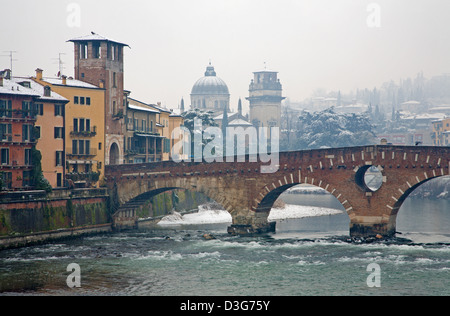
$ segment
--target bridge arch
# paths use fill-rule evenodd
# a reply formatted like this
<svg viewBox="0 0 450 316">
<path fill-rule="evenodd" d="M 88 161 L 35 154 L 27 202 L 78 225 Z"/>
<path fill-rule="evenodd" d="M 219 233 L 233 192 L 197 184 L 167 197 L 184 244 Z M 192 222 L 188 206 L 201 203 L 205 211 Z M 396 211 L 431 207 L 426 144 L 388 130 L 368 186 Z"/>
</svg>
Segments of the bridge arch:
<svg viewBox="0 0 450 316">
<path fill-rule="evenodd" d="M 134 226 L 133 221 L 136 221 L 139 217 L 136 211 L 148 201 L 159 194 L 173 190 L 182 190 L 200 192 L 210 199 L 218 203 L 233 216 L 233 208 L 227 207 L 231 202 L 227 196 L 213 186 L 208 186 L 194 178 L 188 179 L 177 179 L 165 177 L 159 175 L 159 179 L 155 178 L 149 179 L 143 176 L 136 175 L 134 176 L 128 176 L 123 179 L 129 181 L 122 181 L 122 186 L 131 186 L 125 190 L 129 194 L 119 196 L 118 204 L 120 205 L 113 215 L 115 222 L 116 229 L 121 229 L 121 227 Z"/>
<path fill-rule="evenodd" d="M 437 176 L 435 170 L 434 172 L 435 176 L 430 177 L 426 179 L 426 174 L 422 181 L 418 176 L 414 177 L 409 177 L 405 184 L 399 187 L 397 192 L 393 192 L 392 199 L 395 202 L 391 205 L 386 205 L 392 212 L 391 214 L 395 216 L 399 213 L 398 212 L 406 199 L 418 188 L 429 181 L 444 177 L 450 177 L 444 174 L 438 175 Z"/>
<path fill-rule="evenodd" d="M 297 185 L 304 184 L 308 184 L 323 189 L 336 198 L 336 199 L 343 207 L 346 211 L 349 217 L 355 216 L 353 214 L 353 208 L 348 200 L 344 194 L 334 187 L 326 182 L 312 178 L 305 177 L 303 182 L 294 182 L 293 177 L 291 183 L 288 183 L 287 177 L 285 176 L 280 179 L 269 184 L 267 184 L 259 191 L 259 195 L 262 199 L 259 201 L 255 198 L 255 205 L 251 207 L 255 212 L 260 213 L 266 213 L 268 218 L 271 209 L 275 202 L 279 197 L 283 193 L 287 190 Z"/>
</svg>

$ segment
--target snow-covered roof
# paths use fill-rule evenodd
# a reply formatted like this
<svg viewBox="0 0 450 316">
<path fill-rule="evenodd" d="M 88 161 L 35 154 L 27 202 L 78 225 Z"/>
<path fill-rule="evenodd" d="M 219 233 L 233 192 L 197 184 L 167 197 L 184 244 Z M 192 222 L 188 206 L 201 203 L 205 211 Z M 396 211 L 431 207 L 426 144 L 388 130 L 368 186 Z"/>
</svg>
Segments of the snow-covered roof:
<svg viewBox="0 0 450 316">
<path fill-rule="evenodd" d="M 39 97 L 41 95 L 40 94 L 33 90 L 29 88 L 24 87 L 13 80 L 3 78 L 3 84 L 0 88 L 0 94 L 16 95 L 29 96 Z"/>
<path fill-rule="evenodd" d="M 410 100 L 412 101 L 407 101 L 402 103 L 402 105 L 413 105 L 420 104 L 420 102 L 418 101 Z"/>
<path fill-rule="evenodd" d="M 228 123 L 229 126 L 252 126 L 252 124 L 242 119 L 236 119 Z"/>
<path fill-rule="evenodd" d="M 65 86 L 77 87 L 81 88 L 100 89 L 100 88 L 96 86 L 83 81 L 78 80 L 69 78 L 68 79 L 67 77 Z M 62 81 L 62 78 L 43 78 L 43 81 L 47 82 L 53 85 L 64 85 Z"/>
<path fill-rule="evenodd" d="M 122 43 L 118 41 L 113 40 L 100 35 L 93 32 L 91 32 L 91 34 L 75 38 L 69 40 L 69 42 L 89 41 L 106 41 L 129 47 L 129 45 Z"/>
<path fill-rule="evenodd" d="M 42 100 L 59 101 L 70 101 L 57 93 L 53 91 L 51 91 L 50 96 L 45 96 L 44 93 L 44 85 L 42 85 L 36 82 L 30 78 L 20 77 L 14 77 L 10 80 L 20 85 L 24 88 L 26 88 L 22 86 L 26 84 L 30 86 L 25 89 L 29 89 L 34 93 L 40 97 L 38 98 Z"/>
<path fill-rule="evenodd" d="M 129 105 L 128 103 L 128 108 L 135 110 L 146 111 L 146 112 L 157 113 L 161 113 L 158 110 L 148 107 L 140 105 L 130 103 Z"/>
<path fill-rule="evenodd" d="M 446 114 L 444 113 L 421 113 L 423 114 L 411 115 L 403 117 L 402 116 L 402 120 L 416 120 L 423 119 L 438 120 L 446 118 Z"/>
</svg>

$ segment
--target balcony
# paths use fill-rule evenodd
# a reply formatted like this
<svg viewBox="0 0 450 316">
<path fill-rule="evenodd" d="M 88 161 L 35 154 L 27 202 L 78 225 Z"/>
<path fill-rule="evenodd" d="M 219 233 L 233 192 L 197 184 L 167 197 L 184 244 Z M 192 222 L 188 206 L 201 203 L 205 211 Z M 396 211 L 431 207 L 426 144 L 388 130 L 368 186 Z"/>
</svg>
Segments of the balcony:
<svg viewBox="0 0 450 316">
<path fill-rule="evenodd" d="M 97 155 L 97 149 L 95 148 L 88 148 L 88 150 L 77 148 L 73 149 L 74 148 L 68 148 L 66 155 L 69 157 L 75 157 L 73 156 L 80 157 L 92 157 Z"/>
<path fill-rule="evenodd" d="M 12 109 L 14 110 L 6 109 L 0 109 L 0 121 L 7 121 L 11 122 L 12 121 L 31 122 L 35 122 L 37 118 L 36 115 L 36 111 L 32 110 L 28 110 Z"/>
<path fill-rule="evenodd" d="M 71 133 L 70 131 L 70 136 L 77 137 L 93 137 L 97 135 L 97 127 L 95 126 L 92 127 L 92 129 L 86 130 L 82 130 L 74 129 L 74 127 L 72 126 L 70 127 Z"/>
</svg>

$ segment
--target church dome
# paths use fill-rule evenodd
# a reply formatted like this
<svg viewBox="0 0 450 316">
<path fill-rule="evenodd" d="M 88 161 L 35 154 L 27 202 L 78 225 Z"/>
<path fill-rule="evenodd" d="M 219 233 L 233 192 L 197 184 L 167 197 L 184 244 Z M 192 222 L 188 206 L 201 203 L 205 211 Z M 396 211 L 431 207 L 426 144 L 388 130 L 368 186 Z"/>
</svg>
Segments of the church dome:
<svg viewBox="0 0 450 316">
<path fill-rule="evenodd" d="M 221 78 L 217 77 L 213 66 L 209 65 L 206 69 L 205 76 L 199 79 L 193 86 L 191 94 L 194 95 L 229 95 L 229 90 L 225 82 Z"/>
</svg>

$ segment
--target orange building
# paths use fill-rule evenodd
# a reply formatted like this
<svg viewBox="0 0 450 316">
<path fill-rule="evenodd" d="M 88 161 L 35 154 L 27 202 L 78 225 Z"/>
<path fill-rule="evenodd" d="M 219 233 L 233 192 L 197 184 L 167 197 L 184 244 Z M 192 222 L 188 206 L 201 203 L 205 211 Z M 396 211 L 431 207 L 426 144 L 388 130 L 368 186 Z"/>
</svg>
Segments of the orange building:
<svg viewBox="0 0 450 316">
<path fill-rule="evenodd" d="M 64 172 L 64 142 L 62 133 L 64 129 L 64 107 L 68 100 L 52 92 L 50 87 L 45 87 L 37 84 L 31 80 L 26 78 L 11 77 L 11 70 L 0 71 L 0 141 L 1 163 L 0 167 L 2 190 L 20 190 L 35 189 L 36 177 L 35 171 L 40 162 L 44 178 L 45 178 L 52 187 L 63 186 Z M 42 156 L 41 162 L 34 161 L 38 149 Z"/>
<path fill-rule="evenodd" d="M 65 107 L 69 100 L 54 92 L 50 86 L 40 84 L 29 78 L 13 77 L 12 80 L 16 83 L 25 88 L 30 89 L 40 96 L 34 99 L 33 108 L 36 119 L 34 127 L 34 136 L 37 142 L 35 147 L 42 154 L 41 165 L 44 178 L 48 180 L 52 188 L 60 187 L 64 187 L 65 169 L 65 140 L 64 136 L 65 126 Z"/>
</svg>

